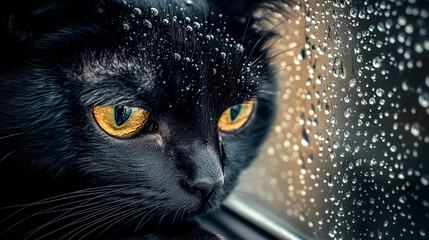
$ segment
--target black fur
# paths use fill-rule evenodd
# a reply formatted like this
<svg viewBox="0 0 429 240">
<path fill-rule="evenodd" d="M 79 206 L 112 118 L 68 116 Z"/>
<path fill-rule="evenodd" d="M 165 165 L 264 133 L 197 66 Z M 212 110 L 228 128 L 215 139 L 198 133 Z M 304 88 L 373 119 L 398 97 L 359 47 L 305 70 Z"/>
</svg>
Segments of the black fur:
<svg viewBox="0 0 429 240">
<path fill-rule="evenodd" d="M 199 1 L 190 4 L 183 0 L 167 1 L 46 1 L 0 1 L 1 24 L 0 37 L 7 42 L 0 47 L 0 97 L 0 209 L 0 238 L 73 237 L 96 237 L 105 230 L 146 228 L 164 223 L 177 222 L 217 207 L 233 188 L 240 171 L 246 167 L 255 156 L 268 131 L 274 115 L 275 83 L 264 45 L 273 34 L 256 26 L 261 19 L 252 16 L 255 10 L 272 10 L 285 1 Z M 91 109 L 97 105 L 122 105 L 143 107 L 151 112 L 150 127 L 132 138 L 120 139 L 109 136 L 99 128 L 93 119 Z M 220 115 L 229 107 L 250 99 L 257 99 L 256 111 L 245 127 L 233 133 L 219 132 L 217 125 Z M 226 181 L 208 200 L 185 186 L 200 174 L 211 174 L 219 165 Z"/>
</svg>

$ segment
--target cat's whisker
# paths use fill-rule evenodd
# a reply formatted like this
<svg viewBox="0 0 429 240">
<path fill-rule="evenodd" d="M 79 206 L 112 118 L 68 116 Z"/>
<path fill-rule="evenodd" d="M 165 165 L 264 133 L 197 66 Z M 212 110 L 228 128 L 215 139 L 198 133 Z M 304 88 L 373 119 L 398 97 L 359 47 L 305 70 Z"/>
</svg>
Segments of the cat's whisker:
<svg viewBox="0 0 429 240">
<path fill-rule="evenodd" d="M 65 206 L 70 205 L 84 201 L 88 200 L 87 199 L 83 199 L 81 200 L 75 201 L 68 203 L 52 207 L 35 213 L 15 223 L 11 226 L 5 229 L 4 231 L 0 232 L 0 236 L 7 232 L 18 225 L 36 216 L 38 216 L 43 214 L 47 214 L 57 212 L 64 211 L 64 209 L 58 209 L 56 208 L 60 208 Z M 10 215 L 5 219 L 0 223 L 2 223 L 11 218 L 13 214 L 11 215 Z M 65 209 L 66 211 L 67 209 L 67 208 Z M 53 210 L 56 209 L 57 209 L 58 210 Z"/>
<path fill-rule="evenodd" d="M 2 235 L 14 227 L 29 219 L 39 215 L 41 215 L 54 209 L 65 206 L 75 203 L 83 201 L 85 202 L 79 205 L 81 205 L 100 197 L 104 196 L 106 194 L 125 189 L 126 188 L 121 188 L 123 189 L 114 189 L 113 191 L 107 192 L 101 192 L 104 194 L 101 194 L 92 198 L 88 198 L 77 201 L 71 202 L 73 203 L 68 203 L 57 206 L 52 207 L 33 214 L 17 222 L 0 233 L 0 235 Z M 11 217 L 24 209 L 30 207 L 28 206 L 24 207 L 10 215 L 0 223 L 0 224 L 4 222 Z M 70 210 L 56 218 L 59 218 L 71 211 L 72 210 Z M 79 195 L 80 198 L 84 195 Z M 99 192 L 94 193 L 98 195 Z M 94 195 L 92 194 L 87 194 L 90 195 Z M 80 192 L 82 191 L 77 191 Z"/>
<path fill-rule="evenodd" d="M 181 213 L 180 222 L 182 222 L 184 220 L 185 216 L 185 211 L 182 211 Z"/>
<path fill-rule="evenodd" d="M 162 213 L 161 217 L 158 222 L 158 226 L 161 226 L 163 218 L 168 214 L 168 212 L 166 209 L 163 214 Z"/>
<path fill-rule="evenodd" d="M 134 231 L 134 233 L 138 232 L 140 229 L 140 228 L 144 226 L 144 224 L 149 220 L 146 220 L 142 225 L 143 220 L 151 213 L 159 208 L 160 207 L 159 205 L 157 206 L 150 211 L 148 212 L 144 215 L 143 215 L 141 219 L 137 225 L 137 226 Z"/>
<path fill-rule="evenodd" d="M 80 224 L 92 218 L 96 217 L 109 211 L 113 211 L 120 207 L 117 206 L 110 206 L 108 207 L 95 209 L 91 210 L 92 214 L 86 215 L 82 218 L 80 218 L 77 220 L 75 220 L 64 225 L 41 236 L 36 238 L 36 239 L 40 239 L 45 238 L 52 235 L 53 234 L 62 230 L 65 229 L 72 227 L 72 226 Z M 31 234 L 27 236 L 27 238 L 39 231 L 43 228 L 47 226 L 42 226 L 38 229 L 34 230 Z M 72 232 L 76 230 L 78 228 L 73 228 L 70 232 L 64 235 L 63 234 L 61 238 L 58 239 L 62 239 Z M 50 223 L 47 225 L 51 225 L 55 223 Z M 66 216 L 68 217 L 66 218 L 70 217 L 72 216 Z M 56 221 L 57 222 L 61 220 Z"/>
<path fill-rule="evenodd" d="M 59 239 L 62 239 L 67 236 L 74 232 L 75 232 L 72 236 L 67 239 L 72 239 L 76 237 L 81 233 L 82 233 L 89 228 L 95 225 L 98 226 L 93 229 L 80 238 L 82 239 L 86 237 L 86 236 L 109 223 L 112 221 L 121 220 L 125 217 L 122 216 L 126 215 L 131 212 L 134 213 L 134 212 L 136 208 L 127 209 L 126 211 L 122 212 L 117 212 L 125 208 L 127 208 L 138 203 L 134 202 L 135 203 L 128 204 L 124 206 L 122 205 L 114 210 L 107 213 L 107 215 L 103 217 L 95 219 L 96 220 L 92 221 L 85 225 L 83 225 L 73 230 L 66 234 L 61 238 Z M 111 219 L 111 218 L 115 218 L 114 219 L 105 223 L 103 223 L 105 221 Z M 106 214 L 106 212 L 100 212 L 100 214 Z M 96 224 L 102 223 L 104 224 L 102 224 L 98 225 Z"/>
<path fill-rule="evenodd" d="M 55 233 L 61 230 L 86 221 L 103 214 L 109 213 L 115 211 L 120 208 L 124 205 L 126 205 L 126 203 L 121 203 L 117 204 L 113 202 L 109 202 L 109 204 L 104 204 L 91 209 L 92 210 L 83 210 L 63 217 L 59 219 L 58 218 L 51 221 L 41 226 L 32 233 L 30 234 L 33 234 L 38 231 L 47 226 L 68 218 L 80 216 L 79 215 L 90 213 L 91 214 L 85 215 L 83 216 L 85 217 L 80 218 L 60 227 L 40 237 L 41 238 L 46 237 Z M 62 238 L 66 236 L 74 231 L 78 229 L 78 227 L 62 237 Z"/>
<path fill-rule="evenodd" d="M 77 216 L 84 214 L 90 213 L 92 212 L 93 213 L 85 216 L 86 217 L 81 218 L 59 228 L 54 231 L 50 232 L 52 233 L 56 232 L 69 226 L 79 223 L 88 219 L 91 219 L 95 214 L 95 216 L 99 215 L 104 212 L 101 211 L 111 210 L 112 208 L 119 207 L 117 206 L 108 206 L 113 204 L 114 203 L 129 200 L 135 197 L 131 197 L 126 199 L 109 202 L 104 203 L 104 204 L 89 208 L 90 209 L 84 209 L 68 215 L 67 214 L 78 207 L 82 207 L 82 203 L 75 208 L 68 211 L 60 215 L 46 223 L 33 230 L 33 231 L 28 237 L 38 231 L 39 231 L 47 226 L 51 225 L 62 220 Z M 106 194 L 103 194 L 91 199 L 88 199 L 85 203 L 104 196 Z M 116 192 L 112 190 L 109 194 L 113 192 Z M 102 201 L 99 201 L 95 203 L 96 204 Z M 124 205 L 120 203 L 119 206 L 120 206 Z M 119 189 L 122 190 L 124 189 Z"/>
<path fill-rule="evenodd" d="M 43 224 L 40 226 L 26 233 L 24 236 L 26 236 L 25 239 L 27 239 L 32 236 L 39 231 L 47 226 L 54 224 L 54 223 L 66 218 L 71 217 L 70 215 L 66 217 L 60 219 L 56 218 L 55 219 Z M 97 211 L 100 209 L 96 209 L 92 211 L 89 212 Z M 55 232 L 58 230 L 60 230 L 61 229 L 56 229 Z M 88 212 L 87 210 L 86 212 Z"/>
<path fill-rule="evenodd" d="M 120 187 L 125 186 L 131 186 L 136 184 L 119 184 L 117 185 L 111 185 L 100 187 L 89 188 L 63 194 L 43 199 L 33 203 L 15 205 L 3 207 L 0 207 L 0 210 L 13 208 L 22 207 L 28 207 L 50 203 L 65 200 L 67 199 L 80 197 L 83 195 L 78 195 L 78 193 L 86 192 L 90 192 L 87 194 L 95 194 L 99 192 L 93 191 L 94 190 L 98 190 L 103 191 L 104 189 Z"/>
<path fill-rule="evenodd" d="M 12 137 L 21 135 L 24 133 L 15 133 L 13 134 L 12 134 L 0 137 L 0 140 Z"/>
<path fill-rule="evenodd" d="M 82 226 L 74 230 L 67 234 L 68 235 L 72 232 L 73 232 L 83 227 L 83 229 L 82 229 L 73 235 L 70 239 L 74 238 L 76 236 L 80 233 L 84 231 L 88 228 L 94 225 L 109 219 L 113 217 L 117 217 L 116 218 L 98 226 L 82 237 L 83 238 L 91 233 L 104 226 L 107 224 L 114 222 L 112 226 L 115 224 L 123 219 L 141 211 L 145 211 L 149 208 L 154 207 L 152 206 L 141 209 L 138 207 L 127 210 L 125 212 L 115 213 L 123 208 L 127 208 L 133 205 L 138 205 L 143 201 L 137 201 L 122 207 L 114 211 L 109 213 L 111 215 L 107 215 L 107 216 L 97 220 L 89 223 L 85 226 Z M 109 229 L 111 226 L 108 226 Z M 103 230 L 106 231 L 107 229 Z M 138 211 L 135 210 L 137 209 Z M 123 214 L 122 216 L 120 215 Z"/>
<path fill-rule="evenodd" d="M 119 229 L 129 222 L 130 222 L 135 219 L 142 215 L 144 212 L 148 207 L 143 207 L 145 208 L 139 208 L 140 211 L 133 217 L 132 217 L 125 222 L 120 226 L 117 228 Z M 158 202 L 157 204 L 153 204 L 151 207 L 159 205 Z M 142 204 L 143 200 L 147 200 L 145 199 L 144 199 L 140 201 Z"/>
<path fill-rule="evenodd" d="M 249 193 L 244 191 L 235 189 L 234 192 L 234 194 L 244 197 L 249 197 Z"/>
<path fill-rule="evenodd" d="M 118 217 L 107 222 L 101 225 L 94 229 L 90 232 L 83 236 L 81 239 L 85 238 L 87 236 L 98 229 L 106 225 L 107 224 L 109 224 L 106 228 L 97 235 L 96 239 L 100 236 L 106 231 L 119 222 L 126 218 L 128 218 L 133 215 L 138 214 L 142 211 L 148 210 L 145 207 L 143 210 L 137 207 L 135 208 L 122 213 L 124 214 L 120 217 Z"/>
<path fill-rule="evenodd" d="M 128 222 L 133 219 L 137 217 L 140 213 L 145 211 L 146 209 L 147 208 L 140 209 L 142 208 L 136 207 L 133 211 L 125 215 L 123 218 L 117 219 L 103 230 L 94 238 L 97 239 L 106 231 L 112 227 L 120 221 L 133 215 L 137 215 L 133 217 L 132 217 L 127 221 L 125 222 Z M 125 223 L 118 227 L 119 230 Z M 110 220 L 109 223 L 111 222 Z"/>
<path fill-rule="evenodd" d="M 12 154 L 16 152 L 16 150 L 14 150 L 10 152 L 0 159 L 0 163 L 1 162 L 11 155 Z"/>
<path fill-rule="evenodd" d="M 178 214 L 181 210 L 179 207 L 178 211 L 177 209 L 174 215 L 172 220 L 172 224 L 176 223 L 175 222 L 175 220 Z"/>
</svg>

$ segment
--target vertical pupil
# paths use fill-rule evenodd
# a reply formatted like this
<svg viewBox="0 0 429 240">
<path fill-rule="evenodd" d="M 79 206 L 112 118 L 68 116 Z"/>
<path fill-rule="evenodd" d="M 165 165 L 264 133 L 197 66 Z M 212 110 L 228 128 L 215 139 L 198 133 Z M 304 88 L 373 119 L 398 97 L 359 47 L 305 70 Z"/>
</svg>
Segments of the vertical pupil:
<svg viewBox="0 0 429 240">
<path fill-rule="evenodd" d="M 128 119 L 130 117 L 132 110 L 131 108 L 125 106 L 121 106 L 119 107 L 115 107 L 114 110 L 114 114 L 116 125 L 119 126 L 123 125 Z"/>
<path fill-rule="evenodd" d="M 236 105 L 230 108 L 230 117 L 231 121 L 233 121 L 238 117 L 240 113 L 242 108 L 242 104 L 238 104 L 240 105 Z"/>
</svg>

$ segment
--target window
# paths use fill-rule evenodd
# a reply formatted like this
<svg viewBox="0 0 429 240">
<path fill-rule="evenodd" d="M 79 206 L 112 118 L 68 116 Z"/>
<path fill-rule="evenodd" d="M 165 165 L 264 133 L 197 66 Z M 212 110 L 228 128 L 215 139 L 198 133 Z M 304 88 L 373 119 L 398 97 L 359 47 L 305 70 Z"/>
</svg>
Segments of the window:
<svg viewBox="0 0 429 240">
<path fill-rule="evenodd" d="M 291 6 L 289 19 L 276 28 L 281 37 L 275 44 L 272 52 L 279 67 L 279 95 L 277 120 L 259 158 L 241 178 L 241 183 L 225 206 L 240 214 L 257 212 L 258 216 L 244 216 L 276 238 L 292 239 L 297 238 L 334 239 L 423 239 L 429 238 L 429 141 L 429 5 L 427 0 L 394 0 L 360 1 L 340 0 L 317 1 L 307 0 Z M 282 21 L 280 17 L 274 21 L 273 26 Z"/>
</svg>

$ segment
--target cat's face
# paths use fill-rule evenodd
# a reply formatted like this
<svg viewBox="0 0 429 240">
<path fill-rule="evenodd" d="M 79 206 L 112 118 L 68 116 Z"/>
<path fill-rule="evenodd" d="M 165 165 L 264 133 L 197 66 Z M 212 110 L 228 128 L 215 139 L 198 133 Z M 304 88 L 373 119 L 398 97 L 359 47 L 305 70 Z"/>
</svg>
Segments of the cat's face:
<svg viewBox="0 0 429 240">
<path fill-rule="evenodd" d="M 124 208 L 129 214 L 122 216 L 124 221 L 148 215 L 148 219 L 175 219 L 179 216 L 188 216 L 218 206 L 235 185 L 238 175 L 252 160 L 267 133 L 274 114 L 275 83 L 262 45 L 266 40 L 267 32 L 257 31 L 247 20 L 253 24 L 254 19 L 222 15 L 222 8 L 212 3 L 148 3 L 135 1 L 130 3 L 98 3 L 96 10 L 89 10 L 85 18 L 63 23 L 66 27 L 56 28 L 25 45 L 29 51 L 16 56 L 2 73 L 1 80 L 8 85 L 1 90 L 2 99 L 0 119 L 2 128 L 0 137 L 14 135 L 0 140 L 1 156 L 2 186 L 8 178 L 9 204 L 19 199 L 24 203 L 59 194 L 88 189 L 89 196 L 103 204 Z"/>
</svg>

